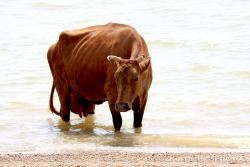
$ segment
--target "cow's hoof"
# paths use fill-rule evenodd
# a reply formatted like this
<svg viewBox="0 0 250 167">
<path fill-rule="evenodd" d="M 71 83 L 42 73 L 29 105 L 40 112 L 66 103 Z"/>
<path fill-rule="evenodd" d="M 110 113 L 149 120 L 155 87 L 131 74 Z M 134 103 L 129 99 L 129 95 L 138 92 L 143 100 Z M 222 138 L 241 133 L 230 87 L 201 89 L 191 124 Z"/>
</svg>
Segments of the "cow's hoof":
<svg viewBox="0 0 250 167">
<path fill-rule="evenodd" d="M 115 128 L 115 131 L 118 132 L 120 131 L 120 128 Z"/>
<path fill-rule="evenodd" d="M 69 122 L 70 118 L 71 117 L 65 116 L 67 117 L 62 117 L 62 120 L 66 122 Z"/>
<path fill-rule="evenodd" d="M 139 135 L 142 131 L 142 128 L 140 126 L 139 128 L 135 128 L 134 131 L 135 133 L 139 133 Z"/>
<path fill-rule="evenodd" d="M 88 111 L 88 114 L 95 114 L 95 112 L 93 111 Z"/>
<path fill-rule="evenodd" d="M 142 127 L 142 124 L 140 123 L 134 123 L 134 128 L 138 128 Z"/>
<path fill-rule="evenodd" d="M 88 112 L 84 111 L 83 114 L 84 117 L 87 117 L 88 116 Z"/>
<path fill-rule="evenodd" d="M 115 131 L 120 131 L 121 127 L 121 124 L 116 124 L 118 125 L 114 125 Z"/>
</svg>

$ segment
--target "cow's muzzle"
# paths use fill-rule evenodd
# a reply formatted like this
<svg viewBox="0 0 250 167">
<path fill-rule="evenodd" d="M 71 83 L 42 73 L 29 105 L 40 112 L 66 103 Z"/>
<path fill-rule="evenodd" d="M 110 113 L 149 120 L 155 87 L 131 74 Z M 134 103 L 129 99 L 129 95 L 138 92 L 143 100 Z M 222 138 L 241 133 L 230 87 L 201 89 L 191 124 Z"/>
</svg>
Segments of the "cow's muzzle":
<svg viewBox="0 0 250 167">
<path fill-rule="evenodd" d="M 130 108 L 128 103 L 120 102 L 118 103 L 116 103 L 115 107 L 116 111 L 123 112 L 130 110 L 132 108 Z"/>
</svg>

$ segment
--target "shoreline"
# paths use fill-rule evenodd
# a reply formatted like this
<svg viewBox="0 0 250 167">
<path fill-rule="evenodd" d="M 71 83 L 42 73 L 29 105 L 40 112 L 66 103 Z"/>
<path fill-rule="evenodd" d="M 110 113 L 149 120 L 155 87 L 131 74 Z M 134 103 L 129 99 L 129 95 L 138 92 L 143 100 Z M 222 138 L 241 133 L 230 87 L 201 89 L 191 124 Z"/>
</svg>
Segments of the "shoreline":
<svg viewBox="0 0 250 167">
<path fill-rule="evenodd" d="M 161 153 L 131 152 L 123 151 L 81 151 L 83 152 L 68 153 L 64 153 L 40 154 L 42 153 L 34 154 L 25 154 L 21 153 L 17 154 L 0 154 L 0 166 L 64 166 L 126 166 L 250 166 L 250 152 L 197 152 L 193 153 L 191 152 L 175 153 L 171 152 Z"/>
</svg>

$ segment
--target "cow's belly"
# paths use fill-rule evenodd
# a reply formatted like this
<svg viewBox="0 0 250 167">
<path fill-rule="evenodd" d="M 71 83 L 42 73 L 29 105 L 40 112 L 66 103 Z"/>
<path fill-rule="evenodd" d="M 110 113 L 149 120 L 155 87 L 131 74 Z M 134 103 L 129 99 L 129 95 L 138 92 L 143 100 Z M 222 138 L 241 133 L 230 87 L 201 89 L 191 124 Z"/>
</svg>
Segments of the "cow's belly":
<svg viewBox="0 0 250 167">
<path fill-rule="evenodd" d="M 105 81 L 106 81 L 108 61 L 107 62 L 107 57 L 110 53 L 109 52 L 109 47 L 99 42 L 93 42 L 94 41 L 92 38 L 91 42 L 82 43 L 83 41 L 78 45 L 82 47 L 77 47 L 72 51 L 70 55 L 65 55 L 66 58 L 64 62 L 68 77 L 68 79 L 73 89 L 78 92 L 86 99 L 89 101 L 100 101 L 106 98 L 106 94 L 104 90 Z M 100 44 L 103 47 L 98 48 Z"/>
<path fill-rule="evenodd" d="M 81 81 L 78 86 L 79 89 L 78 90 L 81 95 L 82 96 L 89 101 L 91 101 L 95 103 L 100 103 L 106 100 L 106 94 L 104 90 L 104 84 L 101 84 L 101 82 L 98 83 L 98 81 L 93 82 L 83 81 L 83 82 Z"/>
<path fill-rule="evenodd" d="M 69 82 L 72 89 L 74 89 L 74 91 L 76 91 L 87 100 L 96 103 L 101 103 L 104 101 L 106 101 L 106 94 L 104 90 L 104 86 L 106 78 L 106 73 L 105 73 L 102 71 L 89 70 L 85 69 L 86 70 L 81 70 L 81 68 L 78 69 L 74 71 L 76 73 L 69 77 Z M 72 77 L 73 75 L 73 79 Z"/>
</svg>

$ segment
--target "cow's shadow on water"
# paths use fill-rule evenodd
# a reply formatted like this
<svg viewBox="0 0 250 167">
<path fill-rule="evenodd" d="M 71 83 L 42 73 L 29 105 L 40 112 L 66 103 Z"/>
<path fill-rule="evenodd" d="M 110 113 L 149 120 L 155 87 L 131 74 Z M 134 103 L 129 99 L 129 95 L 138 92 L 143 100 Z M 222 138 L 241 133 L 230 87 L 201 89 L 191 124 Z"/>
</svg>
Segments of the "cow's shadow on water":
<svg viewBox="0 0 250 167">
<path fill-rule="evenodd" d="M 127 130 L 125 129 L 121 129 L 121 131 L 115 131 L 113 127 L 113 125 L 103 125 L 95 124 L 95 116 L 93 115 L 89 115 L 89 116 L 83 119 L 78 119 L 72 120 L 69 122 L 65 122 L 60 119 L 58 121 L 53 124 L 54 131 L 57 132 L 58 136 L 61 138 L 65 139 L 66 141 L 75 142 L 89 143 L 99 145 L 115 147 L 131 147 L 141 145 L 140 140 L 141 132 L 141 128 L 131 128 Z"/>
</svg>

